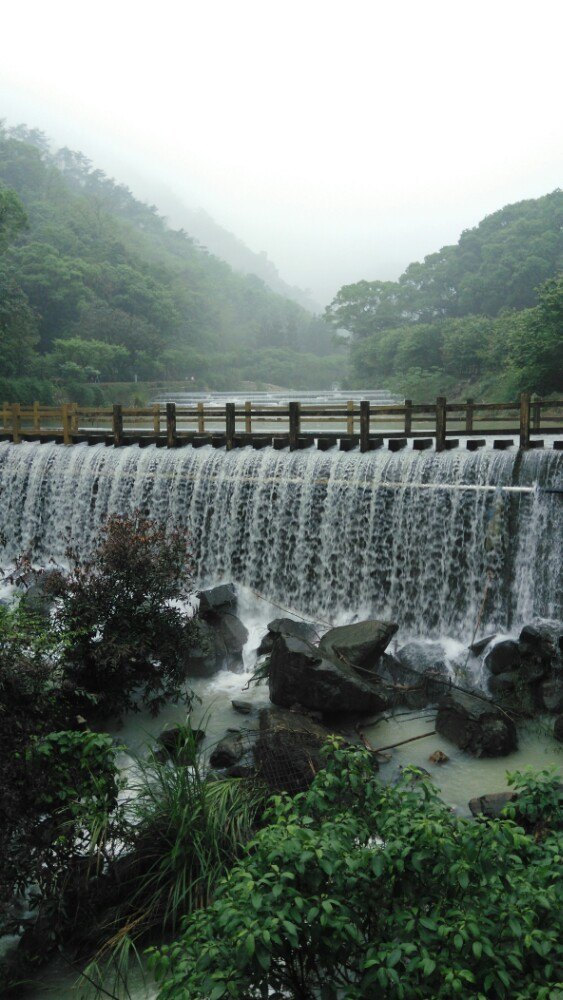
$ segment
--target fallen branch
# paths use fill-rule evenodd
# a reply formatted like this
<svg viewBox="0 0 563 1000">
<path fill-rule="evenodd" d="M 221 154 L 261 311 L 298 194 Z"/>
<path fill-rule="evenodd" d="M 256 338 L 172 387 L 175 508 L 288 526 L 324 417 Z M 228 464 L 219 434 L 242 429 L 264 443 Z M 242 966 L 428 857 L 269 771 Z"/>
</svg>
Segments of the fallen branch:
<svg viewBox="0 0 563 1000">
<path fill-rule="evenodd" d="M 388 750 L 393 749 L 399 746 L 431 736 L 437 735 L 436 730 L 408 738 L 383 747 L 375 748 L 371 745 L 369 741 L 362 732 L 358 730 L 358 733 L 366 749 L 375 754 L 380 754 Z"/>
</svg>

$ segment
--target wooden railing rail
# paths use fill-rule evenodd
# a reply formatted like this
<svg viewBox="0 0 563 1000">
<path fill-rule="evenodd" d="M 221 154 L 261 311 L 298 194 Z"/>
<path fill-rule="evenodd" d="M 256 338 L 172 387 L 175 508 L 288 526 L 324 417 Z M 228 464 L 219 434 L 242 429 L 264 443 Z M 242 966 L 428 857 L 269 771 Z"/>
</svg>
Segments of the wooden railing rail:
<svg viewBox="0 0 563 1000">
<path fill-rule="evenodd" d="M 442 395 L 432 403 L 414 403 L 408 399 L 402 404 L 378 405 L 366 400 L 321 405 L 291 401 L 281 406 L 229 402 L 221 406 L 206 406 L 203 401 L 188 407 L 173 403 L 128 407 L 116 403 L 111 407 L 81 406 L 71 403 L 55 406 L 36 403 L 24 405 L 4 402 L 2 406 L 2 433 L 16 444 L 24 438 L 53 439 L 69 444 L 76 440 L 105 440 L 119 447 L 133 440 L 158 442 L 173 447 L 196 435 L 222 435 L 227 451 L 248 440 L 281 433 L 271 429 L 281 424 L 291 451 L 301 447 L 304 440 L 311 441 L 316 431 L 349 440 L 349 446 L 359 442 L 361 451 L 367 451 L 388 431 L 392 436 L 419 437 L 428 434 L 435 438 L 436 451 L 448 448 L 448 439 L 457 434 L 482 435 L 503 433 L 517 435 L 520 448 L 529 448 L 532 435 L 544 429 L 563 434 L 563 400 L 542 400 L 523 393 L 517 403 L 479 403 L 471 399 L 449 402 Z M 494 422 L 499 425 L 497 429 L 489 428 Z M 322 429 L 334 425 L 334 430 Z"/>
</svg>

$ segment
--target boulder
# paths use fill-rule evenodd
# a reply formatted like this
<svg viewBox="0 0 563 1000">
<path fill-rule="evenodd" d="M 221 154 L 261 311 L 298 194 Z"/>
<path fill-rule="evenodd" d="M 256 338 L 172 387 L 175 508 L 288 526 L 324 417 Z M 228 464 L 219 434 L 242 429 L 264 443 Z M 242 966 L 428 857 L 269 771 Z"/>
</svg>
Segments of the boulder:
<svg viewBox="0 0 563 1000">
<path fill-rule="evenodd" d="M 556 666 L 560 661 L 560 655 L 563 648 L 563 629 L 560 622 L 549 620 L 537 620 L 535 624 L 525 625 L 519 636 L 519 645 L 521 652 L 524 656 L 534 655 L 545 663 L 549 667 Z"/>
<path fill-rule="evenodd" d="M 484 659 L 484 664 L 492 674 L 500 674 L 517 670 L 520 668 L 521 660 L 519 644 L 512 639 L 500 641 L 490 648 Z"/>
<path fill-rule="evenodd" d="M 220 634 L 225 644 L 231 662 L 237 661 L 242 663 L 242 653 L 244 646 L 248 639 L 248 631 L 240 619 L 235 615 L 231 613 L 224 613 L 219 619 L 217 626 Z"/>
<path fill-rule="evenodd" d="M 314 643 L 318 637 L 316 628 L 313 624 L 303 621 L 297 621 L 287 618 L 281 618 L 270 621 L 267 626 L 268 631 L 263 637 L 257 651 L 257 655 L 261 656 L 271 653 L 275 636 L 279 634 L 291 635 L 309 642 Z"/>
<path fill-rule="evenodd" d="M 254 753 L 258 775 L 272 791 L 286 791 L 293 794 L 307 789 L 318 771 L 324 766 L 321 749 L 330 733 L 328 729 L 308 717 L 277 708 L 267 708 L 260 711 L 260 730 Z"/>
<path fill-rule="evenodd" d="M 197 617 L 191 624 L 190 638 L 191 644 L 186 654 L 186 668 L 188 676 L 195 677 L 209 677 L 228 666 L 229 662 L 229 654 L 223 638 L 219 632 L 207 621 Z"/>
<path fill-rule="evenodd" d="M 502 694 L 508 691 L 514 691 L 519 681 L 519 674 L 514 672 L 504 672 L 506 673 L 495 674 L 491 675 L 488 682 L 489 691 L 495 695 Z"/>
<path fill-rule="evenodd" d="M 328 713 L 353 713 L 372 714 L 383 710 L 388 704 L 380 685 L 365 676 L 360 677 L 353 667 L 339 660 L 330 658 L 324 651 L 300 639 L 280 633 L 275 638 L 269 667 L 269 699 L 277 706 L 289 708 L 296 703 L 306 708 Z"/>
<path fill-rule="evenodd" d="M 542 707 L 550 713 L 558 714 L 563 712 L 563 674 L 557 673 L 549 679 L 540 684 L 539 693 Z"/>
<path fill-rule="evenodd" d="M 477 757 L 493 757 L 506 756 L 517 749 L 517 733 L 513 720 L 504 712 L 482 699 L 457 691 L 452 691 L 439 702 L 436 724 L 436 730 L 463 750 Z"/>
<path fill-rule="evenodd" d="M 237 729 L 228 729 L 225 736 L 216 746 L 210 756 L 210 763 L 213 767 L 222 768 L 227 768 L 231 767 L 239 762 L 245 753 L 245 748 L 242 733 Z"/>
<path fill-rule="evenodd" d="M 355 668 L 359 668 L 362 672 L 373 670 L 376 666 L 379 657 L 383 654 L 392 638 L 398 630 L 397 624 L 375 620 L 368 620 L 333 628 L 324 634 L 319 643 L 319 651 L 334 660 L 339 660 Z"/>
<path fill-rule="evenodd" d="M 175 726 L 164 730 L 157 736 L 157 742 L 160 746 L 156 753 L 157 759 L 161 760 L 171 759 L 181 764 L 188 765 L 193 763 L 199 745 L 205 737 L 205 731 L 183 726 Z"/>
<path fill-rule="evenodd" d="M 234 698 L 231 702 L 233 709 L 241 714 L 249 715 L 253 712 L 253 703 L 235 699 Z"/>
<path fill-rule="evenodd" d="M 237 607 L 237 597 L 234 584 L 228 583 L 205 590 L 199 591 L 198 595 L 200 603 L 199 608 L 199 612 L 202 617 L 206 617 L 209 614 L 217 614 L 221 615 L 227 613 L 235 614 Z"/>
<path fill-rule="evenodd" d="M 515 793 L 510 791 L 487 794 L 477 797 L 472 798 L 469 802 L 469 808 L 474 817 L 481 816 L 495 819 L 499 818 L 506 805 L 514 798 Z"/>
<path fill-rule="evenodd" d="M 496 637 L 496 633 L 483 637 L 470 645 L 468 648 L 473 654 L 478 656 L 482 654 L 485 650 Z"/>
<path fill-rule="evenodd" d="M 554 738 L 560 742 L 563 742 L 563 715 L 559 715 L 554 721 L 554 725 L 553 734 Z"/>
<path fill-rule="evenodd" d="M 403 703 L 412 709 L 421 708 L 430 703 L 435 702 L 449 690 L 450 673 L 444 648 L 440 642 L 433 642 L 413 641 L 402 647 L 396 652 L 396 659 L 403 672 L 404 681 L 413 690 L 406 690 Z"/>
</svg>

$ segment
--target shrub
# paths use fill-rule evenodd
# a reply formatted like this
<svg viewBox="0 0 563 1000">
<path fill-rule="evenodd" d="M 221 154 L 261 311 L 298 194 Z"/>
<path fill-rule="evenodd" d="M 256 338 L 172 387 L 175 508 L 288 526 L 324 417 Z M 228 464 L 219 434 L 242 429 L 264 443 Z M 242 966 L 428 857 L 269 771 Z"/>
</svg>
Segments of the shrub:
<svg viewBox="0 0 563 1000">
<path fill-rule="evenodd" d="M 467 995 L 481 1000 L 511 997 L 533 1000 L 554 999 L 563 971 L 562 887 L 559 868 L 563 845 L 560 832 L 545 829 L 539 840 L 509 819 L 478 823 L 454 817 L 429 782 L 413 769 L 407 770 L 396 787 L 384 786 L 377 779 L 369 754 L 363 750 L 341 750 L 335 745 L 326 765 L 306 794 L 274 798 L 267 826 L 260 831 L 240 862 L 219 885 L 214 903 L 188 917 L 181 938 L 152 955 L 151 962 L 160 985 L 161 1000 L 279 997 L 308 998 L 445 998 Z"/>
<path fill-rule="evenodd" d="M 99 708 L 105 714 L 115 714 L 146 705 L 155 715 L 166 701 L 190 696 L 183 690 L 186 670 L 186 651 L 190 643 L 191 617 L 174 603 L 188 596 L 190 581 L 185 535 L 178 531 L 169 532 L 137 511 L 129 516 L 112 516 L 107 519 L 100 545 L 90 560 L 80 561 L 74 552 L 69 552 L 72 568 L 67 577 L 59 576 L 57 583 L 60 600 L 57 616 L 58 626 L 73 639 L 65 648 L 63 662 L 66 677 L 78 688 L 95 697 Z"/>
<path fill-rule="evenodd" d="M 120 873 L 119 901 L 106 932 L 110 936 L 86 971 L 88 981 L 107 985 L 127 979 L 130 956 L 138 953 L 138 945 L 150 934 L 178 933 L 182 918 L 188 913 L 211 902 L 220 879 L 241 855 L 243 848 L 255 831 L 256 818 L 262 813 L 267 793 L 260 786 L 242 779 L 206 780 L 200 768 L 195 735 L 190 726 L 180 727 L 173 760 L 162 761 L 158 754 L 150 753 L 147 758 L 135 758 L 133 770 L 137 778 L 132 782 L 127 831 L 122 833 L 125 845 L 124 864 Z"/>
</svg>

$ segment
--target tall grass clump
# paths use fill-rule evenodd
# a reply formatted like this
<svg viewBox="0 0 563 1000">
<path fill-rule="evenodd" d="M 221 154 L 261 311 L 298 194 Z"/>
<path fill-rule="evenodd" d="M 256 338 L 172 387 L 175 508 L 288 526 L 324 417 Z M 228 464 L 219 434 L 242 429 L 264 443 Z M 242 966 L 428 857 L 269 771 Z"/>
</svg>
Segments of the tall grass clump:
<svg viewBox="0 0 563 1000">
<path fill-rule="evenodd" d="M 117 991 L 120 985 L 126 989 L 132 958 L 139 959 L 144 945 L 178 933 L 182 917 L 210 903 L 220 880 L 241 855 L 243 847 L 255 833 L 269 792 L 251 779 L 234 778 L 207 780 L 193 729 L 188 725 L 181 727 L 172 758 L 163 760 L 159 751 L 151 751 L 146 758 L 135 758 L 132 770 L 136 777 L 130 783 L 132 795 L 126 807 L 127 821 L 126 847 L 118 864 L 120 899 L 103 929 L 106 939 L 84 973 L 84 984 L 95 983 L 102 996 L 104 984 Z"/>
</svg>

